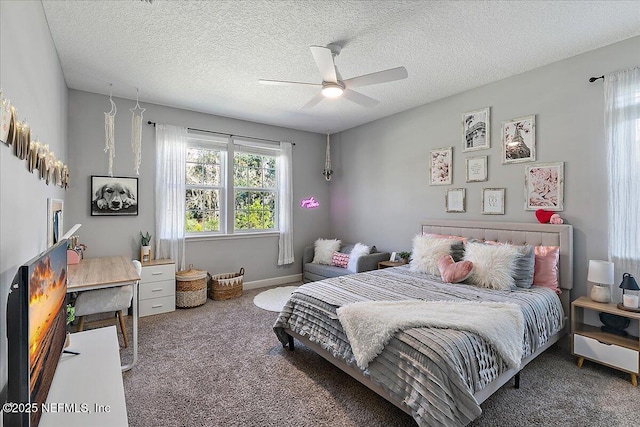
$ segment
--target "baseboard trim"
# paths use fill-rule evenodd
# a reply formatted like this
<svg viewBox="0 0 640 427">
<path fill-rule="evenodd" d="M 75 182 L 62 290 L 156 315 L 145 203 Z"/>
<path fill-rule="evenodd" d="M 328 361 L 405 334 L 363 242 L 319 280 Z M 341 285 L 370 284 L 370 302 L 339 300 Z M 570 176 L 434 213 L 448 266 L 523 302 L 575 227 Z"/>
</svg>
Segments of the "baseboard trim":
<svg viewBox="0 0 640 427">
<path fill-rule="evenodd" d="M 297 282 L 302 282 L 302 274 L 293 274 L 295 275 L 282 276 L 273 278 L 254 281 L 248 282 L 244 282 L 243 287 L 246 290 L 255 289 L 273 286 L 292 283 Z"/>
</svg>

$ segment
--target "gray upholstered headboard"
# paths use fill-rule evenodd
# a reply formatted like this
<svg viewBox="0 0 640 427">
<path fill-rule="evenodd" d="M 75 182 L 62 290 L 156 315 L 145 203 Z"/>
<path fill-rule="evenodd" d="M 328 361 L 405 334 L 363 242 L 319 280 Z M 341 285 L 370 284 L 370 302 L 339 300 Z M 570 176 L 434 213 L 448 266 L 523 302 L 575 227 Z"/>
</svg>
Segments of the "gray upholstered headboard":
<svg viewBox="0 0 640 427">
<path fill-rule="evenodd" d="M 558 225 L 531 223 L 508 223 L 477 221 L 438 220 L 426 220 L 421 222 L 421 233 L 429 233 L 497 241 L 516 245 L 549 246 L 560 246 L 559 270 L 560 278 L 560 287 L 564 290 L 560 296 L 566 315 L 570 315 L 570 290 L 573 286 L 573 231 L 571 225 Z"/>
</svg>

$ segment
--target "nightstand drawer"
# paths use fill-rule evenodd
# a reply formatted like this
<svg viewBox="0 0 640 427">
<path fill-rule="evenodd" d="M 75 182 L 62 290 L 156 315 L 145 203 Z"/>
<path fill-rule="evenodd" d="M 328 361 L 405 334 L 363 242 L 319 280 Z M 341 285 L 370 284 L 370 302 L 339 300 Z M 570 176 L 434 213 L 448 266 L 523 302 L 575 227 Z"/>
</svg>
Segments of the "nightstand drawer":
<svg viewBox="0 0 640 427">
<path fill-rule="evenodd" d="M 623 347 L 613 344 L 605 344 L 588 337 L 574 333 L 573 338 L 573 342 L 574 354 L 583 357 L 631 372 L 638 373 L 639 363 L 639 352 L 634 350 Z"/>
<path fill-rule="evenodd" d="M 175 280 L 175 264 L 171 264 L 159 265 L 143 266 L 141 276 L 141 283 L 145 283 L 161 281 L 166 280 Z"/>
<path fill-rule="evenodd" d="M 163 313 L 175 311 L 175 296 L 169 296 L 167 297 L 156 298 L 144 300 L 139 301 L 139 316 L 141 317 Z"/>
<path fill-rule="evenodd" d="M 175 297 L 175 280 L 166 280 L 162 281 L 145 283 L 141 283 L 139 289 L 139 300 L 144 300 L 154 298 L 170 296 Z"/>
</svg>

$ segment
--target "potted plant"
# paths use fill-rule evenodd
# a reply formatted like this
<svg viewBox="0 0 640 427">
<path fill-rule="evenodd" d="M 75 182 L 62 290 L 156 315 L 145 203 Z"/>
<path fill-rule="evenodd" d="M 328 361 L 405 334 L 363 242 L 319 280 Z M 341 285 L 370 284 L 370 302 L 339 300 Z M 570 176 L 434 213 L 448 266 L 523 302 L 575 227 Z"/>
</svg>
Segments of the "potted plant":
<svg viewBox="0 0 640 427">
<path fill-rule="evenodd" d="M 151 260 L 151 248 L 150 243 L 151 239 L 151 235 L 147 231 L 145 235 L 141 232 L 140 231 L 141 243 L 141 257 L 140 261 L 143 262 L 147 262 Z"/>
<path fill-rule="evenodd" d="M 398 256 L 405 264 L 408 263 L 411 256 L 411 252 L 402 251 L 404 252 L 398 252 Z"/>
<path fill-rule="evenodd" d="M 67 329 L 69 325 L 75 320 L 75 307 L 71 304 L 67 304 L 66 309 L 66 321 Z M 70 332 L 67 330 L 67 334 L 66 337 L 64 346 L 65 348 L 69 346 L 70 344 Z"/>
</svg>

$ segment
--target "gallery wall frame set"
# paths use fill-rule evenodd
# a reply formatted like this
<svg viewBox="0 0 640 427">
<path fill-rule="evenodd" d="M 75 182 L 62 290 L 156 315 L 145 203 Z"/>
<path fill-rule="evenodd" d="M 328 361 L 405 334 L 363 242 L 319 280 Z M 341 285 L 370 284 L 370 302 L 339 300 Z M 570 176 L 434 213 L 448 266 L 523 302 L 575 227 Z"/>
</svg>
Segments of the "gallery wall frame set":
<svg viewBox="0 0 640 427">
<path fill-rule="evenodd" d="M 480 156 L 476 157 L 465 158 L 465 178 L 467 183 L 472 182 L 483 182 L 488 180 L 488 175 L 487 171 L 488 163 L 488 156 Z"/>
<path fill-rule="evenodd" d="M 525 193 L 525 210 L 532 210 L 545 209 L 551 211 L 563 211 L 564 162 L 557 162 L 553 163 L 544 163 L 534 164 L 526 167 L 525 172 L 525 183 L 524 187 Z"/>
<path fill-rule="evenodd" d="M 536 160 L 535 114 L 505 121 L 502 124 L 502 164 L 532 162 Z"/>
<path fill-rule="evenodd" d="M 455 188 L 447 190 L 445 197 L 445 204 L 446 212 L 461 213 L 466 212 L 466 188 Z"/>
<path fill-rule="evenodd" d="M 429 170 L 429 177 L 430 175 L 429 184 L 432 185 L 450 185 L 452 182 L 452 147 L 444 147 L 442 148 L 438 148 L 430 151 Z"/>
<path fill-rule="evenodd" d="M 482 188 L 482 200 L 481 213 L 484 215 L 504 215 L 505 211 L 505 188 Z"/>
<path fill-rule="evenodd" d="M 488 149 L 490 148 L 490 107 L 486 107 L 478 110 L 462 114 L 462 151 L 465 152 Z"/>
</svg>

